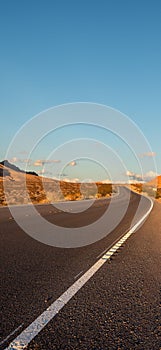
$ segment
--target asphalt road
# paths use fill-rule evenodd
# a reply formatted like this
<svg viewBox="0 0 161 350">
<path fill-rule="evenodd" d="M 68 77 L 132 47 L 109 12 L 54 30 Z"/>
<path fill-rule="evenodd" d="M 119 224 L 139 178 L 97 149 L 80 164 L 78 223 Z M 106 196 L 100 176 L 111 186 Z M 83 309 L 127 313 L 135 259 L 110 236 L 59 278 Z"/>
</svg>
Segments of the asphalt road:
<svg viewBox="0 0 161 350">
<path fill-rule="evenodd" d="M 159 283 L 160 279 L 159 260 L 160 250 L 158 232 L 161 233 L 161 227 L 158 222 L 161 208 L 158 204 L 143 227 L 128 240 L 123 248 L 111 259 L 111 263 L 106 263 L 64 307 L 58 314 L 29 345 L 27 349 L 148 349 L 159 349 Z M 109 234 L 97 242 L 84 247 L 67 249 L 48 246 L 35 240 L 29 236 L 18 226 L 7 208 L 0 209 L 1 262 L 1 269 L 2 293 L 1 300 L 2 308 L 1 318 L 2 322 L 1 345 L 3 350 L 22 331 L 65 291 L 98 260 L 100 255 L 106 250 L 128 230 L 132 222 L 141 197 L 131 192 L 128 211 L 117 227 Z M 61 226 L 70 227 L 81 227 L 85 225 L 89 225 L 101 216 L 108 207 L 110 200 L 101 200 L 95 202 L 92 207 L 83 212 L 72 213 L 76 204 L 69 203 L 65 213 L 49 205 L 37 206 L 37 210 L 49 221 Z M 120 187 L 120 193 L 113 201 L 112 205 L 113 217 L 120 212 L 120 207 L 126 206 L 129 190 Z M 149 201 L 145 198 L 137 216 L 136 221 L 149 209 Z M 24 209 L 18 208 L 20 216 L 25 214 Z M 26 220 L 33 220 L 34 218 L 26 216 Z M 26 207 L 27 216 L 30 208 Z M 77 206 L 84 206 L 80 202 Z"/>
</svg>

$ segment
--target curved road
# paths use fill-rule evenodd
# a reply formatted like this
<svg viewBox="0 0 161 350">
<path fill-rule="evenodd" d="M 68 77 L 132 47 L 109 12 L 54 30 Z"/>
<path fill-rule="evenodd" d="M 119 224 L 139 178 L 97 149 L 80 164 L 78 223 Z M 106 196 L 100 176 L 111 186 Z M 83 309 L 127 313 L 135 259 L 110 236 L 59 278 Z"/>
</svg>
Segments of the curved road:
<svg viewBox="0 0 161 350">
<path fill-rule="evenodd" d="M 121 212 L 124 207 L 128 207 L 126 214 L 113 231 L 97 242 L 84 247 L 67 249 L 63 248 L 57 248 L 45 245 L 35 240 L 29 236 L 18 226 L 7 208 L 0 208 L 0 227 L 2 267 L 1 272 L 3 286 L 1 299 L 2 301 L 2 315 L 1 317 L 2 323 L 1 346 L 3 350 L 9 345 L 11 341 L 29 325 L 51 304 L 64 292 L 97 261 L 106 249 L 106 251 L 117 241 L 149 210 L 151 203 L 147 198 L 142 198 L 142 204 L 137 215 L 135 215 L 137 209 L 141 198 L 138 194 L 130 193 L 130 200 L 128 204 L 129 194 L 129 190 L 125 188 L 120 188 L 119 195 L 112 200 L 111 207 L 111 221 Z M 83 327 L 81 322 L 81 334 L 77 337 L 74 330 L 66 339 L 65 331 L 64 320 L 68 330 L 68 319 L 71 326 L 71 307 L 68 315 L 68 303 L 59 314 L 60 318 L 58 322 L 52 328 L 52 322 L 49 323 L 48 327 L 51 331 L 44 330 L 38 336 L 38 340 L 33 340 L 29 346 L 29 349 L 119 349 L 115 344 L 115 339 L 112 345 L 105 347 L 105 338 L 107 344 L 107 338 L 105 330 L 101 327 L 102 318 L 95 327 L 99 330 L 102 335 L 102 343 L 98 340 L 93 341 L 93 331 L 91 336 L 87 325 Z M 40 214 L 47 220 L 54 223 L 59 226 L 72 227 L 81 227 L 84 225 L 89 225 L 97 219 L 101 217 L 110 204 L 110 199 L 105 200 L 98 200 L 87 210 L 79 212 L 84 209 L 84 203 L 67 203 L 65 208 L 66 212 L 62 212 L 51 205 L 38 205 L 36 207 Z M 84 298 L 92 299 L 97 312 L 101 299 L 105 310 L 108 310 L 104 297 L 99 290 L 99 284 L 93 289 L 92 282 L 97 277 L 98 272 L 87 284 L 90 291 L 83 296 L 83 292 L 86 287 L 85 285 L 77 295 L 81 294 L 81 305 Z M 31 214 L 29 206 L 16 208 L 20 217 L 24 215 L 26 220 L 31 221 L 35 219 Z M 88 310 L 86 317 L 90 319 L 88 321 L 90 324 L 91 311 Z M 97 299 L 97 292 L 100 293 L 99 302 L 95 303 Z M 95 288 L 97 291 L 95 297 L 92 293 Z M 88 336 L 86 340 L 83 335 L 86 333 L 86 329 Z M 98 273 L 102 273 L 105 268 L 105 265 Z M 109 290 L 109 284 L 105 286 L 105 290 Z M 61 314 L 64 310 L 65 316 L 61 318 Z M 81 346 L 81 337 L 84 339 Z M 79 211 L 73 214 L 72 211 Z M 56 326 L 56 333 L 53 332 Z M 146 346 L 140 349 L 146 349 Z"/>
</svg>

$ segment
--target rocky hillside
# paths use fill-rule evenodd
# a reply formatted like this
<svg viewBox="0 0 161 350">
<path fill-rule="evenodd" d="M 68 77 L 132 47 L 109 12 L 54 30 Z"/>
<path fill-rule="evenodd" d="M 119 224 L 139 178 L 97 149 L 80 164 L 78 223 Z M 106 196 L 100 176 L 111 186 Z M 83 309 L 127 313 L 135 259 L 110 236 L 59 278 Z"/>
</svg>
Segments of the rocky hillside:
<svg viewBox="0 0 161 350">
<path fill-rule="evenodd" d="M 45 178 L 40 176 L 33 172 L 25 172 L 21 170 L 13 165 L 4 161 L 6 163 L 0 162 L 0 205 L 15 204 L 13 205 L 22 204 L 27 204 L 31 202 L 35 204 L 42 203 L 50 203 L 55 201 L 70 200 L 78 200 L 90 198 L 100 198 L 110 196 L 112 193 L 112 185 L 99 183 L 93 184 L 92 183 L 84 184 L 82 189 L 82 184 L 55 180 L 49 178 Z M 28 189 L 25 192 L 25 186 Z M 5 166 L 9 164 L 9 167 Z"/>
<path fill-rule="evenodd" d="M 149 186 L 153 186 L 154 185 L 155 186 L 156 184 L 158 189 L 161 188 L 161 175 L 158 176 L 154 179 L 149 182 L 148 183 Z"/>
<path fill-rule="evenodd" d="M 5 167 L 5 168 L 14 170 L 14 171 L 23 173 L 37 176 L 39 175 L 35 172 L 27 171 L 25 171 L 23 170 L 13 164 L 12 164 L 7 160 L 3 160 L 5 161 L 1 161 L 0 164 L 0 165 Z"/>
</svg>

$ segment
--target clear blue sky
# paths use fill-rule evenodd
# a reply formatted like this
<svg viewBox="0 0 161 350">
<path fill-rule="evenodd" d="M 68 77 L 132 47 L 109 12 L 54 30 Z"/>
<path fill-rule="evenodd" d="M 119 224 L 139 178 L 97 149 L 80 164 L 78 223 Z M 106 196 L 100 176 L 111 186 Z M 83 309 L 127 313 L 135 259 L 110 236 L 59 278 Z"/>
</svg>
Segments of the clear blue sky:
<svg viewBox="0 0 161 350">
<path fill-rule="evenodd" d="M 3 159 L 9 142 L 21 125 L 38 113 L 47 108 L 60 104 L 79 101 L 87 101 L 105 104 L 119 110 L 127 115 L 137 123 L 149 141 L 153 150 L 156 154 L 156 160 L 159 174 L 161 171 L 161 0 L 138 0 L 134 1 L 124 0 L 53 0 L 36 0 L 32 1 L 10 0 L 0 0 L 0 41 L 1 45 L 0 64 L 0 97 L 1 139 L 0 158 Z"/>
</svg>

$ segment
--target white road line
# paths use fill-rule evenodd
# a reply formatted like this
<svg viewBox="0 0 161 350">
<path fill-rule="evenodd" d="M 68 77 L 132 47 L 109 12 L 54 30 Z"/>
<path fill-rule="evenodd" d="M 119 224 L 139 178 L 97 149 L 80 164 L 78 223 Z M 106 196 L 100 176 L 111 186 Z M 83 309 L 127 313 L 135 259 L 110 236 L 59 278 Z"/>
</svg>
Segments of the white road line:
<svg viewBox="0 0 161 350">
<path fill-rule="evenodd" d="M 103 255 L 107 250 L 107 248 L 100 253 L 96 258 L 97 259 L 99 259 L 102 255 L 103 257 Z"/>
<path fill-rule="evenodd" d="M 111 246 L 111 247 L 108 248 L 109 250 L 115 246 L 115 247 L 120 248 L 123 243 L 122 238 L 121 238 L 118 242 L 118 239 L 115 240 Z M 104 253 L 107 252 L 107 248 L 101 252 L 96 258 L 97 259 L 103 256 Z M 120 236 L 122 237 L 122 235 Z"/>
<path fill-rule="evenodd" d="M 99 259 L 96 263 L 75 282 L 54 302 L 39 316 L 25 329 L 18 335 L 15 339 L 5 350 L 21 350 L 25 348 L 38 334 L 58 313 L 86 283 L 105 263 L 119 248 L 136 230 L 141 224 L 147 218 L 151 211 L 153 207 L 153 203 L 151 199 L 149 199 L 151 203 L 150 209 L 147 212 L 128 232 Z"/>
<path fill-rule="evenodd" d="M 19 331 L 17 330 L 20 330 L 23 326 L 25 324 L 22 324 L 19 326 L 14 330 L 4 339 L 0 342 L 0 346 L 7 342 L 9 338 L 17 332 Z"/>
</svg>

